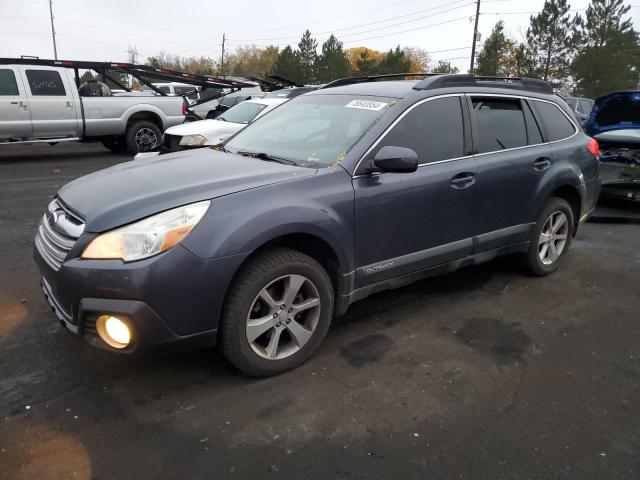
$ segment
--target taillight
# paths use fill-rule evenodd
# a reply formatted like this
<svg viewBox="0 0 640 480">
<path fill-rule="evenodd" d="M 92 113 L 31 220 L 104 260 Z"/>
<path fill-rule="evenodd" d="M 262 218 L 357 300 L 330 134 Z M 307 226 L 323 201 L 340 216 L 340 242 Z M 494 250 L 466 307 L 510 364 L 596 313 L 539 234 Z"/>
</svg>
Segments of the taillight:
<svg viewBox="0 0 640 480">
<path fill-rule="evenodd" d="M 594 139 L 592 137 L 587 145 L 587 149 L 591 155 L 592 155 L 597 158 L 598 158 L 600 154 L 600 150 L 598 142 Z"/>
<path fill-rule="evenodd" d="M 182 110 L 182 115 L 185 116 L 186 116 L 188 111 L 187 109 L 187 105 L 185 101 L 183 101 Z"/>
</svg>

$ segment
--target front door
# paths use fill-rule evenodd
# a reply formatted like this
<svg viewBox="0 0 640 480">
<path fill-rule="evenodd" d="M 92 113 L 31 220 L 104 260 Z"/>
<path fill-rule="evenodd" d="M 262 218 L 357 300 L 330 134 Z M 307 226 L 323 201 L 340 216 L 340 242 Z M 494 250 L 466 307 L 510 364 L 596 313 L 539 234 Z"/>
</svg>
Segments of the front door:
<svg viewBox="0 0 640 480">
<path fill-rule="evenodd" d="M 79 111 L 80 107 L 77 103 L 77 95 L 72 94 L 76 87 L 69 79 L 67 70 L 62 69 L 58 70 L 49 67 L 33 66 L 25 66 L 20 68 L 27 87 L 27 92 L 33 125 L 33 136 L 40 138 L 52 138 L 75 137 L 79 136 L 81 132 L 81 124 Z"/>
<path fill-rule="evenodd" d="M 423 100 L 404 113 L 366 155 L 357 170 L 353 182 L 355 193 L 356 283 L 358 287 L 421 270 L 464 257 L 471 253 L 474 222 L 476 186 L 476 162 L 469 154 L 471 149 L 465 133 L 470 134 L 463 108 L 467 108 L 461 96 L 454 95 Z M 410 173 L 372 173 L 368 166 L 378 150 L 385 146 L 396 146 L 410 148 L 417 152 L 420 166 L 417 171 Z"/>
<path fill-rule="evenodd" d="M 1 66 L 0 69 L 0 142 L 7 141 L 13 139 L 24 139 L 32 136 L 32 128 L 30 112 L 27 98 L 23 84 L 21 80 L 20 73 L 17 67 Z"/>
</svg>

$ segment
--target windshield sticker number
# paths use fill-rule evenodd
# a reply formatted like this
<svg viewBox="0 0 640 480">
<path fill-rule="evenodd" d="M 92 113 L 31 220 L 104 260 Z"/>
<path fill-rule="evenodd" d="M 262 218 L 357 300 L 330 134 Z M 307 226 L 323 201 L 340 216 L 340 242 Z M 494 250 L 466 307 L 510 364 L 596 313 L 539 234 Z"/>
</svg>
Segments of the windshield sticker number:
<svg viewBox="0 0 640 480">
<path fill-rule="evenodd" d="M 379 111 L 386 107 L 389 103 L 375 101 L 365 100 L 354 100 L 345 105 L 346 108 L 352 108 Z"/>
</svg>

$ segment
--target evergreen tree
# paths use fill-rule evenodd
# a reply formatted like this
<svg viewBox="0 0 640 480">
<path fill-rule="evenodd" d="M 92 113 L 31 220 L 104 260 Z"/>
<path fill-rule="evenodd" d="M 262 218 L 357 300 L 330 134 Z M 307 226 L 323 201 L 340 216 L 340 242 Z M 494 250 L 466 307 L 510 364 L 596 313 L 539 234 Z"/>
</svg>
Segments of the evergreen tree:
<svg viewBox="0 0 640 480">
<path fill-rule="evenodd" d="M 299 72 L 300 82 L 304 84 L 311 84 L 317 82 L 317 76 L 316 72 L 317 64 L 317 42 L 311 35 L 310 31 L 306 30 L 298 44 L 299 68 Z"/>
<path fill-rule="evenodd" d="M 380 61 L 375 67 L 375 73 L 380 74 L 388 74 L 409 72 L 411 69 L 411 61 L 404 52 L 398 45 L 395 49 L 391 49 L 386 53 L 383 56 Z"/>
<path fill-rule="evenodd" d="M 482 49 L 477 56 L 476 66 L 474 72 L 476 75 L 487 76 L 504 76 L 506 68 L 505 68 L 510 49 L 513 42 L 507 38 L 504 32 L 504 21 L 498 21 L 495 25 L 491 33 L 485 41 Z"/>
<path fill-rule="evenodd" d="M 438 60 L 438 65 L 431 70 L 431 73 L 446 74 L 455 74 L 459 73 L 459 68 L 451 65 L 449 61 Z"/>
<path fill-rule="evenodd" d="M 342 47 L 342 43 L 332 34 L 322 46 L 322 53 L 317 62 L 317 77 L 319 82 L 329 82 L 336 79 L 346 77 L 350 75 L 350 64 Z"/>
<path fill-rule="evenodd" d="M 576 90 L 578 94 L 594 98 L 613 91 L 636 88 L 640 66 L 638 33 L 633 29 L 631 19 L 622 19 L 630 11 L 630 5 L 624 5 L 623 0 L 593 0 L 586 12 L 586 19 L 580 19 L 576 26 L 576 36 L 579 40 L 578 52 L 571 66 L 571 72 L 576 82 Z"/>
<path fill-rule="evenodd" d="M 523 44 L 516 44 L 515 42 L 511 42 L 508 49 L 508 53 L 505 59 L 504 69 L 503 74 L 516 77 L 540 77 L 539 73 L 536 67 L 536 60 L 535 56 L 527 45 Z M 558 84 L 564 81 L 564 77 L 558 80 Z"/>
<path fill-rule="evenodd" d="M 283 77 L 296 82 L 301 82 L 302 80 L 300 73 L 300 61 L 298 53 L 291 48 L 291 46 L 288 46 L 279 52 L 275 67 L 275 73 Z"/>
<path fill-rule="evenodd" d="M 534 72 L 538 77 L 556 84 L 562 83 L 567 76 L 570 62 L 570 56 L 573 50 L 573 39 L 572 32 L 577 21 L 576 19 L 572 20 L 569 13 L 570 6 L 566 0 L 546 0 L 542 10 L 539 14 L 530 17 L 530 26 L 527 31 L 527 46 L 535 62 Z M 523 49 L 520 54 L 527 54 Z"/>
</svg>

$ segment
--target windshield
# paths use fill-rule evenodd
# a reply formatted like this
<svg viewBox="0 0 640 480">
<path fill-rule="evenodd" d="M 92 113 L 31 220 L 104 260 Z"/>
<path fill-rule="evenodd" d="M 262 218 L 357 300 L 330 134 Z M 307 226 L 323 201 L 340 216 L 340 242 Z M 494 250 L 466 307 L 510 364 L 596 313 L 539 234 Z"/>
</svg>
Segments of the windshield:
<svg viewBox="0 0 640 480">
<path fill-rule="evenodd" d="M 288 160 L 301 166 L 329 166 L 334 164 L 349 151 L 352 147 L 395 101 L 390 98 L 368 97 L 364 98 L 347 95 L 327 95 L 300 96 L 271 112 L 240 132 L 225 144 L 225 149 L 233 153 L 254 153 Z"/>
<path fill-rule="evenodd" d="M 267 105 L 263 104 L 248 102 L 242 102 L 231 108 L 218 117 L 219 120 L 242 124 L 247 124 L 253 120 L 259 113 L 267 107 Z"/>
</svg>

